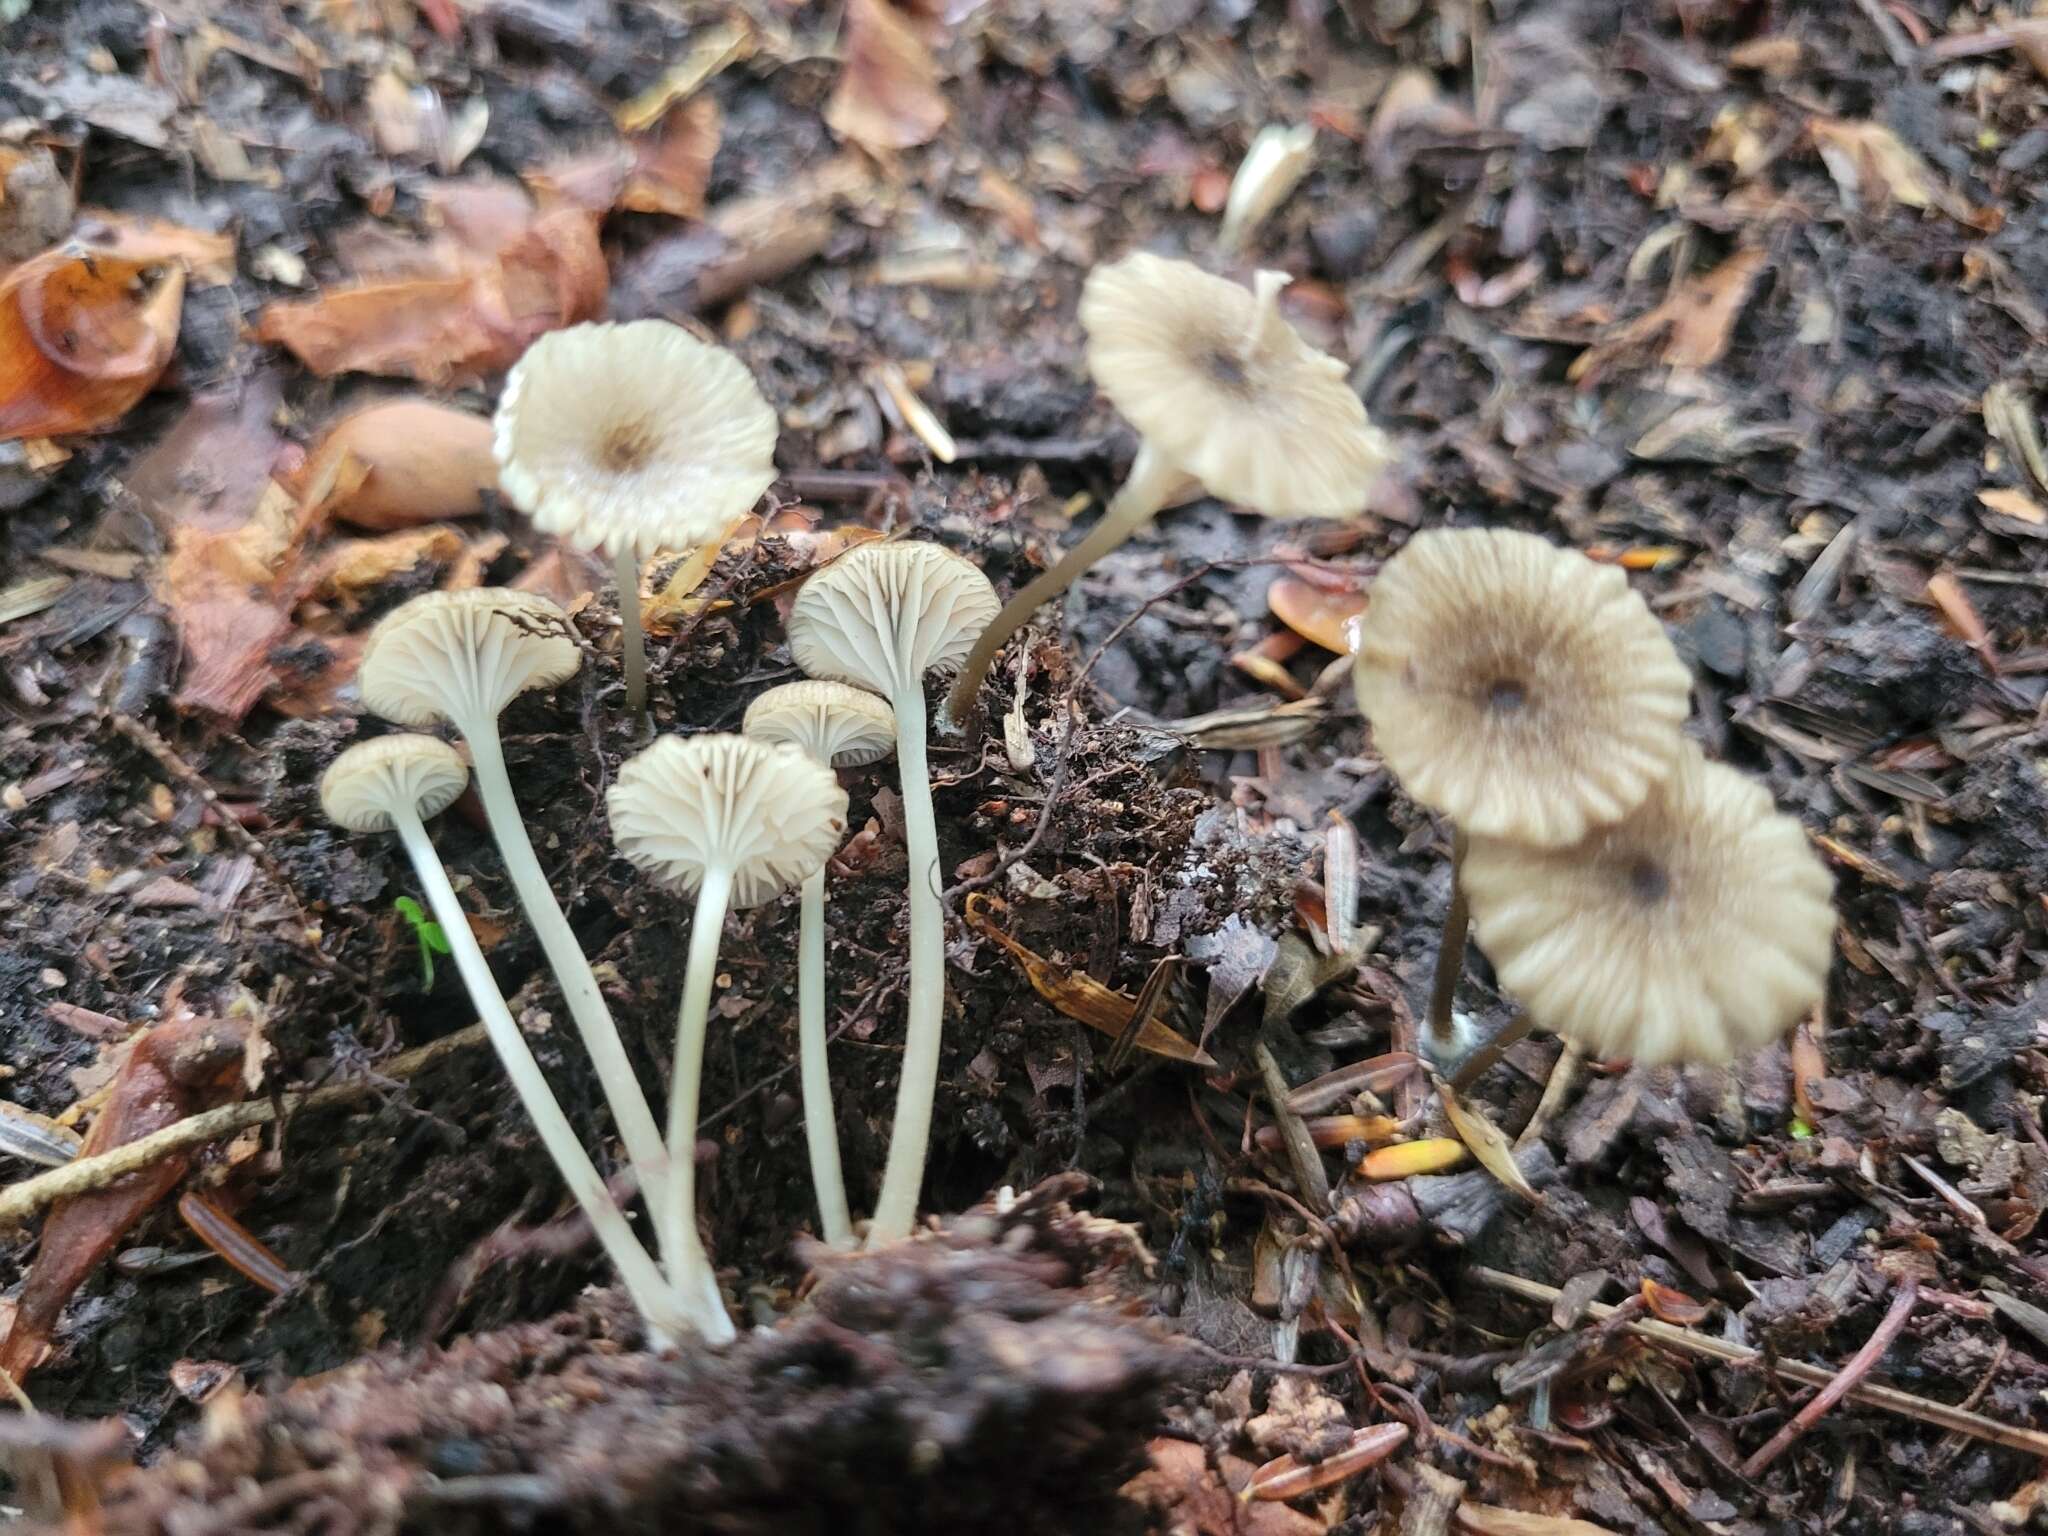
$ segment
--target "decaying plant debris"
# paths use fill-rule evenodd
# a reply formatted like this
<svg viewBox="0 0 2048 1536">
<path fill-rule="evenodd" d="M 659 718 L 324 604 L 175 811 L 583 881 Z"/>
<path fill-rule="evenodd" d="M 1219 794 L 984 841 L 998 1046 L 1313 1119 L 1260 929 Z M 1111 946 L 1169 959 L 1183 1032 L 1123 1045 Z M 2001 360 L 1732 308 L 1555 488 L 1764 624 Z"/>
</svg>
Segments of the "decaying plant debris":
<svg viewBox="0 0 2048 1536">
<path fill-rule="evenodd" d="M 0 493 L 0 1047 L 9 1149 L 61 1160 L 191 1015 L 238 1042 L 179 1112 L 229 1100 L 226 1131 L 123 1183 L 10 1160 L 3 1313 L 37 1418 L 0 1421 L 12 1501 L 110 1529 L 673 1524 L 679 1507 L 732 1529 L 951 1524 L 1212 1532 L 2005 1532 L 2039 1519 L 2048 1336 L 2044 749 L 2047 312 L 2035 210 L 2048 141 L 2042 24 L 1985 3 L 1052 4 L 783 6 L 344 0 L 292 5 L 0 1 Z M 744 1338 L 725 1356 L 650 1356 L 495 1064 L 397 847 L 340 835 L 318 814 L 318 776 L 365 733 L 354 674 L 373 624 L 419 593 L 516 585 L 568 610 L 578 675 L 504 710 L 501 747 L 533 844 L 644 1087 L 667 1084 L 690 918 L 614 853 L 600 805 L 642 740 L 625 717 L 612 572 L 535 531 L 492 486 L 486 423 L 507 369 L 538 334 L 583 318 L 680 320 L 739 356 L 779 419 L 778 476 L 761 505 L 638 571 L 655 730 L 738 732 L 751 699 L 798 676 L 784 624 L 802 579 L 846 549 L 906 530 L 972 559 L 1007 597 L 1075 545 L 1130 471 L 1140 441 L 1092 385 L 1078 313 L 1085 274 L 1141 248 L 1234 278 L 1289 273 L 1279 312 L 1348 379 L 1396 458 L 1359 522 L 1292 525 L 1186 500 L 1094 568 L 997 660 L 974 734 L 931 742 L 949 997 L 924 1209 L 954 1212 L 1074 1169 L 1158 1257 L 1101 1291 L 1073 1183 L 861 1257 L 823 1255 L 797 1089 L 797 899 L 738 914 L 724 932 L 697 1150 L 697 1209 Z M 1626 571 L 1691 673 L 1690 740 L 1768 788 L 1833 874 L 1839 927 L 1826 1002 L 1786 1040 L 1722 1070 L 1628 1069 L 1533 1035 L 1444 1095 L 1416 1054 L 1452 885 L 1449 830 L 1400 792 L 1353 708 L 1344 628 L 1415 528 L 1517 527 Z M 849 1204 L 874 1208 L 904 1052 L 905 806 L 889 764 L 846 770 L 851 836 L 831 862 L 828 1035 Z M 616 1199 L 637 1202 L 595 1073 L 474 801 L 434 827 L 468 927 Z M 1480 1035 L 1515 1011 L 1476 954 L 1454 1001 Z M 1277 192 L 1232 187 L 1256 142 L 1286 148 Z M 420 437 L 446 434 L 436 477 L 415 479 Z"/>
</svg>

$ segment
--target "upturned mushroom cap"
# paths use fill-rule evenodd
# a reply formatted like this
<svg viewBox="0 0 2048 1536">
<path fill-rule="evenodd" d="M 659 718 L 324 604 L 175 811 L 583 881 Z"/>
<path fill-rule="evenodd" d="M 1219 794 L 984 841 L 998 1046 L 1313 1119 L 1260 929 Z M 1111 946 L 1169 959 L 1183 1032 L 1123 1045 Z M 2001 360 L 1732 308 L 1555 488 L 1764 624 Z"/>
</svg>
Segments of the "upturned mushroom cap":
<svg viewBox="0 0 2048 1536">
<path fill-rule="evenodd" d="M 894 541 L 859 545 L 806 579 L 793 602 L 786 630 L 797 664 L 810 676 L 849 683 L 889 697 L 918 688 L 925 673 L 954 671 L 1002 607 L 985 575 L 971 562 L 935 544 Z"/>
<path fill-rule="evenodd" d="M 551 332 L 535 341 L 509 375 L 494 419 L 494 449 L 505 494 L 541 529 L 582 548 L 645 559 L 659 549 L 702 546 L 754 505 L 775 476 L 776 415 L 739 359 L 664 320 L 576 325 Z"/>
<path fill-rule="evenodd" d="M 894 715 L 887 702 L 868 690 L 825 679 L 808 678 L 766 690 L 747 707 L 742 729 L 749 738 L 793 745 L 818 761 L 834 766 L 861 766 L 887 757 L 894 748 Z"/>
<path fill-rule="evenodd" d="M 1385 437 L 1371 422 L 1340 361 L 1309 346 L 1276 311 L 1285 274 L 1261 271 L 1255 291 L 1186 263 L 1139 252 L 1093 270 L 1085 283 L 1078 314 L 1088 336 L 1087 363 L 1095 382 L 1153 448 L 1222 499 L 1271 516 L 1357 516 L 1391 453 Z"/>
<path fill-rule="evenodd" d="M 1689 745 L 1665 779 L 1632 815 L 1568 848 L 1540 849 L 1501 839 L 1473 838 L 1461 872 L 1477 941 L 1493 963 L 1502 986 L 1529 1009 L 1532 1019 L 1602 1057 L 1626 1056 L 1642 1064 L 1725 1061 L 1776 1039 L 1822 997 L 1833 946 L 1832 880 L 1794 819 L 1777 811 L 1763 785 L 1728 767 L 1707 762 Z"/>
<path fill-rule="evenodd" d="M 403 732 L 357 743 L 340 754 L 323 774 L 318 788 L 323 809 L 330 820 L 352 832 L 367 833 L 391 830 L 398 809 L 410 805 L 422 820 L 431 819 L 461 795 L 468 781 L 468 768 L 454 748 L 434 737 Z"/>
<path fill-rule="evenodd" d="M 792 746 L 722 733 L 689 738 L 665 737 L 624 763 L 606 798 L 616 844 L 627 859 L 662 882 L 693 893 L 710 867 L 731 869 L 733 907 L 755 906 L 798 884 L 821 867 L 843 838 L 849 799 L 829 767 Z"/>
<path fill-rule="evenodd" d="M 579 669 L 580 655 L 564 611 L 542 595 L 503 588 L 481 588 L 421 594 L 389 613 L 372 630 L 361 659 L 356 682 L 365 704 L 382 717 L 412 727 L 426 727 L 445 720 L 474 721 L 495 718 L 520 692 L 562 683 Z"/>
<path fill-rule="evenodd" d="M 1360 625 L 1354 674 L 1357 696 L 1383 759 L 1413 798 L 1443 813 L 1468 834 L 1553 846 L 1575 842 L 1591 827 L 1614 822 L 1639 805 L 1680 753 L 1691 679 L 1660 624 L 1620 571 L 1528 534 L 1507 530 L 1435 530 L 1418 534 L 1380 570 Z"/>
</svg>

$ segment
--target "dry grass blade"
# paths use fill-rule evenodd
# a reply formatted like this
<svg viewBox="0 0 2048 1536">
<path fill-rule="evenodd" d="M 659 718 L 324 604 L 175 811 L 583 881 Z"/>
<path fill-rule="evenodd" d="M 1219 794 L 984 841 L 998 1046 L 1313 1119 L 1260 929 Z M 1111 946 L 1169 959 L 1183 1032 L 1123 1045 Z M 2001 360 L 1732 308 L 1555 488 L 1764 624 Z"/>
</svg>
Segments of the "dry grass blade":
<svg viewBox="0 0 2048 1536">
<path fill-rule="evenodd" d="M 1512 1146 L 1503 1132 L 1477 1108 L 1464 1105 L 1448 1082 L 1438 1079 L 1436 1086 L 1451 1126 L 1478 1162 L 1506 1187 L 1530 1203 L 1540 1203 L 1541 1196 L 1528 1181 L 1515 1162 Z"/>
</svg>

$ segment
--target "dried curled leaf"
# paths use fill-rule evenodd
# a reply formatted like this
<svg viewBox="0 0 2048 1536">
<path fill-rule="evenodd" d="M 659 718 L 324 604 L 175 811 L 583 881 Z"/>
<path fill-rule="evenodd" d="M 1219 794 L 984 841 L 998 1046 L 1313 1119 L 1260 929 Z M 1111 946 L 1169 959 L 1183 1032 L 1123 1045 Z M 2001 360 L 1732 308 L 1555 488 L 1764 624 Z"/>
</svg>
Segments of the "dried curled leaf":
<svg viewBox="0 0 2048 1536">
<path fill-rule="evenodd" d="M 845 13 L 842 67 L 824 118 L 834 133 L 873 152 L 903 149 L 930 142 L 947 120 L 948 107 L 939 87 L 939 70 L 931 49 L 935 29 L 910 7 L 890 4 L 890 0 L 850 0 Z"/>
<path fill-rule="evenodd" d="M 1740 248 L 1714 269 L 1681 282 L 1662 303 L 1619 328 L 1573 361 L 1566 377 L 1588 383 L 1610 367 L 1656 343 L 1658 360 L 1671 367 L 1701 369 L 1717 363 L 1726 354 L 1734 328 L 1770 258 L 1761 246 Z"/>
<path fill-rule="evenodd" d="M 1436 1086 L 1447 1117 L 1458 1136 L 1484 1168 L 1509 1189 L 1532 1203 L 1540 1202 L 1541 1197 L 1521 1171 L 1508 1138 L 1477 1108 L 1464 1105 L 1448 1083 L 1439 1080 Z"/>
<path fill-rule="evenodd" d="M 633 164 L 617 200 L 620 207 L 634 211 L 664 214 L 685 220 L 702 216 L 712 165 L 722 137 L 722 114 L 714 97 L 700 96 L 671 109 L 652 132 L 632 142 Z"/>
<path fill-rule="evenodd" d="M 67 247 L 30 259 L 0 276 L 0 440 L 91 432 L 116 422 L 154 386 L 172 356 L 181 316 L 185 277 L 177 267 L 155 277 L 156 267 L 129 258 L 97 256 L 80 247 Z"/>
<path fill-rule="evenodd" d="M 1938 210 L 1961 225 L 1989 232 L 2001 227 L 2004 215 L 1996 208 L 1976 208 L 1939 179 L 1921 156 L 1884 125 L 1814 116 L 1808 120 L 1809 135 L 1847 205 L 1866 203 L 1878 212 L 1894 201 L 1911 208 Z"/>
<path fill-rule="evenodd" d="M 1250 1500 L 1287 1501 L 1346 1480 L 1385 1459 L 1408 1440 L 1410 1431 L 1404 1423 L 1386 1423 L 1353 1430 L 1350 1445 L 1317 1463 L 1305 1463 L 1288 1453 L 1265 1463 L 1258 1468 L 1241 1496 Z"/>
<path fill-rule="evenodd" d="M 1576 1518 L 1521 1511 L 1467 1501 L 1460 1504 L 1455 1513 L 1457 1529 L 1472 1536 L 1615 1536 L 1611 1529 Z"/>
<path fill-rule="evenodd" d="M 1642 1296 L 1651 1314 L 1661 1321 L 1675 1326 L 1692 1327 L 1704 1322 L 1709 1314 L 1708 1306 L 1675 1289 L 1650 1278 L 1645 1278 L 1642 1283 Z"/>
</svg>

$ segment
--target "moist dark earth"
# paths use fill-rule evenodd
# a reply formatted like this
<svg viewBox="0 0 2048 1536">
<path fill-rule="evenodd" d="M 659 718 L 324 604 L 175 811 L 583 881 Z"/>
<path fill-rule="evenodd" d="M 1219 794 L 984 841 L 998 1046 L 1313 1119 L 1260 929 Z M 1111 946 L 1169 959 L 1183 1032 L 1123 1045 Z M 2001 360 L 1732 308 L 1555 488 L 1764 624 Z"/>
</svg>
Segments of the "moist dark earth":
<svg viewBox="0 0 2048 1536">
<path fill-rule="evenodd" d="M 404 1476 L 482 1479 L 464 1512 L 356 1497 L 391 1466 L 233 1503 L 236 1477 L 287 1479 L 282 1464 L 219 1461 L 178 1493 L 223 1527 L 450 1528 L 471 1521 L 805 1529 L 787 1510 L 848 1511 L 853 1528 L 1445 1529 L 1427 1494 L 1439 1472 L 1480 1503 L 1614 1531 L 1994 1532 L 2020 1528 L 2043 1496 L 2025 1454 L 1847 1401 L 1753 1479 L 1739 1471 L 1808 1389 L 1600 1333 L 1567 1307 L 1556 1317 L 1477 1278 L 1482 1265 L 1554 1286 L 1604 1270 L 1610 1302 L 1667 1286 L 1707 1308 L 1700 1329 L 1830 1371 L 1849 1360 L 1908 1280 L 1921 1297 L 1873 1380 L 2037 1427 L 2047 1381 L 2048 40 L 1968 3 L 994 3 L 949 16 L 860 7 L 33 2 L 0 29 L 0 149 L 48 149 L 85 223 L 96 208 L 232 239 L 232 280 L 192 281 L 158 386 L 104 429 L 54 445 L 0 443 L 0 1047 L 15 1104 L 61 1116 L 107 1085 L 119 1040 L 181 1007 L 239 1023 L 260 1041 L 237 1093 L 362 1080 L 346 1110 L 310 1112 L 215 1146 L 186 1175 L 297 1274 L 275 1297 L 210 1256 L 167 1198 L 82 1285 L 23 1385 L 34 1405 L 68 1422 L 116 1417 L 148 1463 L 225 1399 L 360 1363 L 348 1389 L 437 1400 L 435 1383 L 595 1370 L 581 1382 L 632 1430 L 494 1419 L 489 1453 L 391 1451 Z M 604 1285 L 530 1126 L 480 1047 L 400 1081 L 379 1070 L 474 1020 L 452 966 L 427 982 L 396 905 L 413 878 L 394 842 L 342 835 L 319 815 L 315 782 L 365 724 L 347 683 L 350 646 L 382 612 L 453 580 L 510 582 L 557 556 L 490 495 L 449 544 L 409 566 L 307 592 L 246 711 L 175 701 L 191 681 L 195 599 L 165 578 L 183 523 L 248 513 L 324 424 L 376 391 L 490 408 L 503 365 L 418 383 L 321 373 L 255 334 L 265 306 L 338 286 L 444 219 L 450 181 L 541 184 L 570 157 L 615 143 L 615 111 L 687 61 L 722 119 L 698 217 L 613 209 L 599 230 L 611 318 L 661 316 L 701 328 L 747 362 L 784 421 L 760 537 L 732 539 L 652 644 L 657 728 L 735 730 L 748 699 L 796 674 L 780 626 L 791 585 L 820 557 L 816 530 L 909 531 L 980 561 L 1013 589 L 1077 534 L 1122 475 L 1135 439 L 1095 394 L 1073 314 L 1089 266 L 1134 248 L 1292 274 L 1291 321 L 1351 366 L 1399 460 L 1352 524 L 1264 522 L 1204 500 L 1169 512 L 1011 646 L 984 693 L 986 728 L 932 758 L 952 921 L 947 1046 L 925 1205 L 936 1214 L 1059 1177 L 1058 1194 L 1131 1226 L 1117 1261 L 1000 1272 L 994 1216 L 931 1239 L 917 1300 L 872 1313 L 809 1280 L 812 1224 L 794 1054 L 795 900 L 731 921 L 723 945 L 699 1152 L 708 1239 L 743 1321 L 781 1329 L 726 1365 L 654 1362 Z M 1296 1171 L 1252 1137 L 1264 1039 L 1292 1083 L 1412 1043 L 1449 892 L 1449 838 L 1375 759 L 1333 655 L 1289 632 L 1267 590 L 1289 573 L 1342 599 L 1418 526 L 1528 528 L 1624 564 L 1696 669 L 1692 727 L 1709 754 L 1763 776 L 1836 872 L 1842 926 L 1829 996 L 1795 1068 L 1783 1045 L 1725 1071 L 1589 1067 L 1545 1133 L 1549 1181 L 1479 1201 L 1454 1244 L 1426 1233 L 1351 1245 L 1305 1219 Z M 603 576 L 569 564 L 587 663 L 505 716 L 506 751 L 539 850 L 650 1088 L 665 1082 L 689 919 L 614 854 L 600 808 L 611 773 L 638 744 L 620 703 L 615 600 Z M 855 1207 L 871 1202 L 885 1152 L 901 1044 L 905 869 L 888 764 L 847 773 L 856 835 L 832 877 L 833 1076 Z M 914 1347 L 905 1366 L 858 1354 L 985 1323 L 1045 1329 L 1107 1311 L 1125 1331 L 1093 1378 L 1056 1380 L 976 1355 L 1003 1411 L 963 1414 L 950 1493 L 865 1505 L 862 1464 L 924 1466 L 908 1453 L 920 1406 L 969 1389 Z M 471 801 L 433 827 L 500 981 L 588 1146 L 617 1169 L 618 1148 Z M 1357 1426 L 1398 1417 L 1417 1431 L 1383 1467 L 1292 1503 L 1223 1509 L 1117 1488 L 1174 1440 L 1213 1480 L 1327 1445 L 1256 1431 L 1329 1413 Z M 1133 998 L 1167 957 L 1183 962 L 1159 1015 L 1216 1057 L 1212 1069 L 1134 1055 L 1035 994 L 1018 962 L 963 918 L 967 899 L 1036 953 Z M 1316 124 L 1302 184 L 1228 258 L 1215 249 L 1222 192 L 1263 124 Z M 796 1358 L 867 1362 L 832 1384 L 890 1399 L 802 1475 L 796 1504 L 729 1472 L 790 1467 L 829 1421 L 784 1370 Z M 842 142 L 825 120 L 844 70 L 864 75 L 870 116 L 915 117 L 930 83 L 875 41 L 929 46 L 945 119 L 900 150 Z M 1560 1049 L 1543 1035 L 1507 1053 L 1471 1101 L 1512 1137 L 1533 1112 Z M 73 227 L 0 200 L 0 252 L 29 257 Z M 693 1483 L 692 1444 L 721 1417 L 746 1426 L 728 1464 Z M 1510 1018 L 1481 956 L 1459 1003 L 1494 1027 Z M 888 386 L 892 368 L 958 450 L 950 463 Z M 273 590 L 349 537 L 315 529 Z M 305 1410 L 265 1399 L 235 1412 L 318 1431 Z M 10 1287 L 38 1256 L 32 1232 L 0 1249 Z M 576 1440 L 578 1463 L 547 1487 L 520 1481 Z M 115 1507 L 154 1528 L 168 1484 Z M 1326 851 L 1355 840 L 1355 880 L 1331 879 Z M 1372 939 L 1354 965 L 1329 931 L 1348 922 Z M 1422 1116 L 1412 1081 L 1385 1095 L 1396 1117 Z"/>
</svg>

